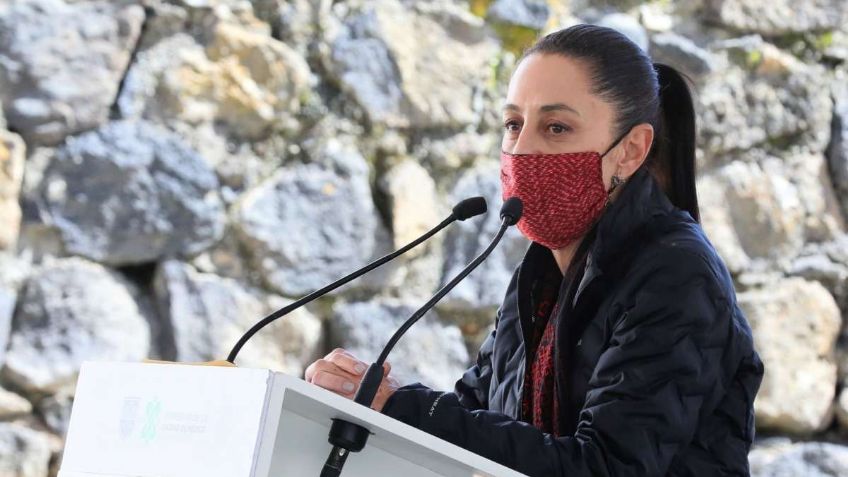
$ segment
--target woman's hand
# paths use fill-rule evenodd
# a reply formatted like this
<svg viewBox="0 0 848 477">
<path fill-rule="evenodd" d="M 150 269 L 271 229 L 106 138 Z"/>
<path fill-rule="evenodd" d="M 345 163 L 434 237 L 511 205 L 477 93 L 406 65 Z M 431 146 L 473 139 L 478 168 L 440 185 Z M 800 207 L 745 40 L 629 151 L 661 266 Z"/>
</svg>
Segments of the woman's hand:
<svg viewBox="0 0 848 477">
<path fill-rule="evenodd" d="M 361 361 L 347 351 L 341 348 L 336 348 L 322 359 L 315 361 L 306 369 L 305 380 L 350 399 L 354 398 L 364 373 L 369 365 Z M 389 374 L 391 366 L 387 361 L 384 365 L 384 377 L 378 389 L 371 407 L 376 411 L 380 412 L 388 399 L 400 386 L 399 382 Z"/>
</svg>

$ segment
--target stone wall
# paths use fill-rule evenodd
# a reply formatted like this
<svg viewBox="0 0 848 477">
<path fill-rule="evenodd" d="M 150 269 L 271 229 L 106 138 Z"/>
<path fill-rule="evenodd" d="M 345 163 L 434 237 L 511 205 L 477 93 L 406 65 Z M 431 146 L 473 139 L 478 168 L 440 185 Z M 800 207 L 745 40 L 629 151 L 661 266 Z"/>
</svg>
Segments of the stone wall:
<svg viewBox="0 0 848 477">
<path fill-rule="evenodd" d="M 751 457 L 753 475 L 848 475 L 848 336 L 842 319 L 848 307 L 848 3 L 843 0 L 350 0 L 7 0 L 0 3 L 0 453 L 0 476 L 55 476 L 79 367 L 83 360 L 139 360 L 147 357 L 189 361 L 223 359 L 240 334 L 256 319 L 411 240 L 446 216 L 455 202 L 472 195 L 486 195 L 491 211 L 501 206 L 497 154 L 501 131 L 499 109 L 516 55 L 539 34 L 579 22 L 600 23 L 623 31 L 659 61 L 674 65 L 690 76 L 697 96 L 699 192 L 705 228 L 731 270 L 768 373 L 755 403 L 759 438 Z M 485 247 L 499 225 L 495 214 L 460 223 L 401 259 L 276 323 L 245 347 L 238 364 L 301 374 L 309 362 L 340 345 L 370 361 L 396 326 Z M 495 253 L 413 330 L 394 352 L 394 369 L 404 378 L 448 389 L 470 362 L 490 328 L 509 278 L 528 243 L 513 229 Z"/>
</svg>

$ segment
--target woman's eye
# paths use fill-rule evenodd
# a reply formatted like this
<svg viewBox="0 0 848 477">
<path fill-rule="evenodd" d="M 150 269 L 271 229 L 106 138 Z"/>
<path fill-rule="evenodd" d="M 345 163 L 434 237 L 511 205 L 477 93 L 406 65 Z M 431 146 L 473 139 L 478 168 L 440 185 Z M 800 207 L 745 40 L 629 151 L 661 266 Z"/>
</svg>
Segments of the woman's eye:
<svg viewBox="0 0 848 477">
<path fill-rule="evenodd" d="M 549 131 L 550 131 L 554 134 L 562 134 L 569 131 L 570 129 L 569 127 L 561 124 L 552 124 L 548 126 Z"/>
<path fill-rule="evenodd" d="M 507 132 L 518 132 L 520 128 L 520 126 L 518 122 L 514 120 L 509 120 L 504 123 L 504 127 Z"/>
</svg>

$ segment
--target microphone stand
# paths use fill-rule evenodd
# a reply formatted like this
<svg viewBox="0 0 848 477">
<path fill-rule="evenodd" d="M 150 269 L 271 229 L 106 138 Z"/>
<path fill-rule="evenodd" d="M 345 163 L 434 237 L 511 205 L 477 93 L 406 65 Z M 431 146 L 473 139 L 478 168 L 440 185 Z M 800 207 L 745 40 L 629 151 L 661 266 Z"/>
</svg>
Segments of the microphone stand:
<svg viewBox="0 0 848 477">
<path fill-rule="evenodd" d="M 417 239 L 398 250 L 371 263 L 365 267 L 350 274 L 268 315 L 254 325 L 239 339 L 230 352 L 226 361 L 233 363 L 244 345 L 260 330 L 276 320 L 359 277 L 377 268 L 403 254 L 427 240 L 450 224 L 457 220 L 463 221 L 467 219 L 486 212 L 487 208 L 485 199 L 481 197 L 473 197 L 459 202 L 448 217 L 435 227 Z"/>
<path fill-rule="evenodd" d="M 502 222 L 499 231 L 484 251 L 410 317 L 394 334 L 385 346 L 376 362 L 372 363 L 365 373 L 353 401 L 370 408 L 384 376 L 384 364 L 390 352 L 406 331 L 419 320 L 437 303 L 485 260 L 499 243 L 508 228 L 519 221 L 523 208 L 520 199 L 513 197 L 504 202 L 501 212 Z M 360 452 L 366 444 L 371 431 L 364 427 L 335 417 L 331 426 L 328 440 L 333 446 L 319 477 L 339 477 L 350 452 Z"/>
</svg>

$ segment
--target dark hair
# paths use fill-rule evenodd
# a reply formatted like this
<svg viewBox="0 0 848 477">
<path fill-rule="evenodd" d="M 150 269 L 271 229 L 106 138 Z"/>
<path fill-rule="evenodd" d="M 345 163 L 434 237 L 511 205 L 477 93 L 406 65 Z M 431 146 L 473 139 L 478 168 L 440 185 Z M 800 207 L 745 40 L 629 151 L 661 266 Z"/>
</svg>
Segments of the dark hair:
<svg viewBox="0 0 848 477">
<path fill-rule="evenodd" d="M 645 164 L 656 176 L 669 181 L 663 186 L 672 203 L 679 208 L 688 212 L 696 221 L 700 221 L 695 179 L 695 115 L 691 93 L 683 75 L 670 66 L 653 62 L 643 50 L 624 35 L 613 29 L 589 24 L 580 24 L 548 34 L 522 53 L 522 59 L 534 53 L 557 54 L 584 61 L 589 68 L 593 83 L 593 92 L 614 106 L 616 113 L 613 137 L 620 137 L 637 124 L 646 123 L 653 125 L 655 138 Z"/>
</svg>

